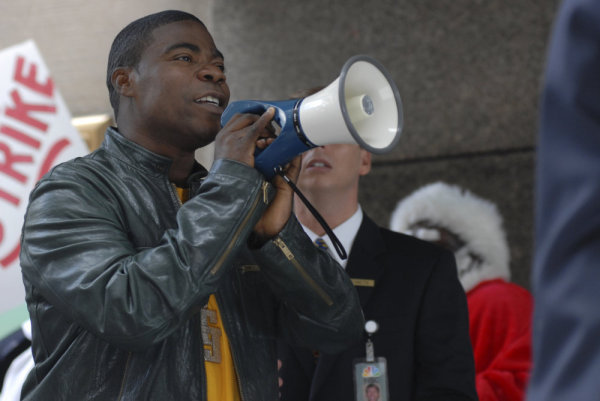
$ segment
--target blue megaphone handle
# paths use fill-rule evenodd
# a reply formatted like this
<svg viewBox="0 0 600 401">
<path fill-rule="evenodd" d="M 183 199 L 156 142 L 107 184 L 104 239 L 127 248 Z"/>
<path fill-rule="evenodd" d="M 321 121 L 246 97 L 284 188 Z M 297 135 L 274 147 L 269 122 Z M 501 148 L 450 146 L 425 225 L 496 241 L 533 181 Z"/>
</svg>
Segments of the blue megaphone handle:
<svg viewBox="0 0 600 401">
<path fill-rule="evenodd" d="M 315 146 L 310 143 L 301 133 L 298 117 L 293 115 L 302 99 L 291 99 L 293 100 L 275 101 L 267 101 L 247 100 L 237 101 L 230 103 L 221 116 L 221 125 L 223 126 L 237 113 L 250 113 L 259 115 L 263 113 L 270 107 L 275 107 L 275 114 L 273 120 L 282 128 L 277 138 L 265 150 L 257 149 L 255 153 L 255 168 L 261 172 L 267 179 L 271 179 L 275 175 L 277 170 L 282 167 L 290 161 L 297 155 Z"/>
</svg>

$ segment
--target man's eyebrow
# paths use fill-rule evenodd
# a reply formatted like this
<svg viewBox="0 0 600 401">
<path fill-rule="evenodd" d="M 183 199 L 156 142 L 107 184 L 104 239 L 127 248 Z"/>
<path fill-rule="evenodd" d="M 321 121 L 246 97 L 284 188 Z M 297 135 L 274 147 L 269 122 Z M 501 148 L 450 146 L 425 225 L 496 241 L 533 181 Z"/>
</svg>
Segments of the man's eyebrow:
<svg viewBox="0 0 600 401">
<path fill-rule="evenodd" d="M 165 53 L 168 53 L 172 51 L 180 48 L 184 48 L 194 52 L 200 52 L 200 51 L 199 47 L 191 43 L 185 42 L 182 42 L 171 45 L 165 51 Z"/>
<path fill-rule="evenodd" d="M 182 48 L 187 49 L 193 52 L 199 53 L 200 52 L 200 48 L 196 45 L 188 42 L 182 42 L 171 45 L 165 51 L 165 53 L 168 53 L 174 50 Z M 217 49 L 213 49 L 215 50 L 211 53 L 214 58 L 219 58 L 224 59 L 222 52 Z"/>
</svg>

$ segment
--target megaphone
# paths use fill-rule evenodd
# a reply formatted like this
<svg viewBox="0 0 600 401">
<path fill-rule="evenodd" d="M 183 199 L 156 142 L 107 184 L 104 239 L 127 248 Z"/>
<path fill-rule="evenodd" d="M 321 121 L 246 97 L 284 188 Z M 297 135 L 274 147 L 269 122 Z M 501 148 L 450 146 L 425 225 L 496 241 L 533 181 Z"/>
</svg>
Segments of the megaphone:
<svg viewBox="0 0 600 401">
<path fill-rule="evenodd" d="M 297 155 L 312 148 L 329 144 L 354 143 L 375 154 L 387 153 L 396 145 L 403 127 L 403 115 L 401 99 L 397 88 L 390 75 L 380 63 L 367 55 L 358 55 L 350 58 L 344 65 L 338 78 L 320 91 L 305 98 L 277 101 L 244 100 L 232 102 L 225 110 L 220 120 L 223 126 L 237 113 L 247 113 L 262 114 L 270 107 L 275 107 L 275 115 L 273 119 L 281 129 L 276 139 L 265 149 L 256 151 L 255 166 L 267 179 L 271 179 L 280 169 Z"/>
</svg>

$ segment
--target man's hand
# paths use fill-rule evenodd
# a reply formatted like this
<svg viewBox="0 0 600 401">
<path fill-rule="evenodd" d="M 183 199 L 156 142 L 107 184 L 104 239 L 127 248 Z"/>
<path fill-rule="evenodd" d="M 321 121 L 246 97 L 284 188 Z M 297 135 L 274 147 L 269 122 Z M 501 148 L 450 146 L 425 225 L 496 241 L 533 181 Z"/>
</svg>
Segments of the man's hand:
<svg viewBox="0 0 600 401">
<path fill-rule="evenodd" d="M 274 130 L 271 124 L 275 111 L 274 107 L 270 107 L 260 116 L 251 113 L 234 115 L 218 134 L 215 140 L 215 151 L 214 156 L 215 160 L 222 158 L 239 161 L 254 168 L 254 153 L 256 148 L 264 149 L 275 140 Z M 277 191 L 275 197 L 263 215 L 254 228 L 254 232 L 259 242 L 263 242 L 277 235 L 288 221 L 292 211 L 293 190 L 280 176 L 276 176 L 271 180 Z M 301 156 L 297 156 L 285 167 L 284 172 L 294 183 L 299 176 L 301 160 Z"/>
<path fill-rule="evenodd" d="M 248 165 L 254 168 L 254 153 L 256 147 L 263 148 L 274 140 L 273 128 L 270 123 L 276 110 L 270 106 L 263 114 L 259 116 L 251 113 L 234 115 L 215 137 L 215 146 L 214 159 L 228 159 L 238 161 Z"/>
<path fill-rule="evenodd" d="M 277 175 L 273 178 L 272 183 L 275 187 L 277 191 L 275 197 L 264 213 L 261 218 L 254 227 L 254 232 L 257 237 L 263 241 L 265 241 L 276 236 L 281 231 L 288 220 L 292 212 L 292 202 L 294 193 L 292 189 L 281 176 Z M 289 164 L 285 166 L 284 171 L 285 175 L 291 180 L 296 182 L 299 175 L 301 163 L 301 155 L 294 158 Z"/>
</svg>

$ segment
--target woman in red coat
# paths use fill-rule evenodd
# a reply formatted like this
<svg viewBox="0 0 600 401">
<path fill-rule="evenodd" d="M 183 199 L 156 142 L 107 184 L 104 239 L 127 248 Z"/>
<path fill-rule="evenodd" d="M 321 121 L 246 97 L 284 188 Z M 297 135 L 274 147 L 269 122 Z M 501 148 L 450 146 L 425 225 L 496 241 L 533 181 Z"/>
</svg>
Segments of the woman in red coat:
<svg viewBox="0 0 600 401">
<path fill-rule="evenodd" d="M 533 299 L 527 290 L 510 282 L 509 251 L 501 217 L 495 204 L 458 187 L 439 182 L 425 186 L 398 203 L 391 217 L 390 225 L 392 230 L 410 234 L 425 240 L 437 243 L 452 250 L 456 256 L 459 278 L 466 293 L 469 311 L 470 335 L 474 353 L 476 373 L 476 386 L 480 401 L 519 401 L 525 399 L 526 387 L 531 367 L 531 322 Z"/>
</svg>

